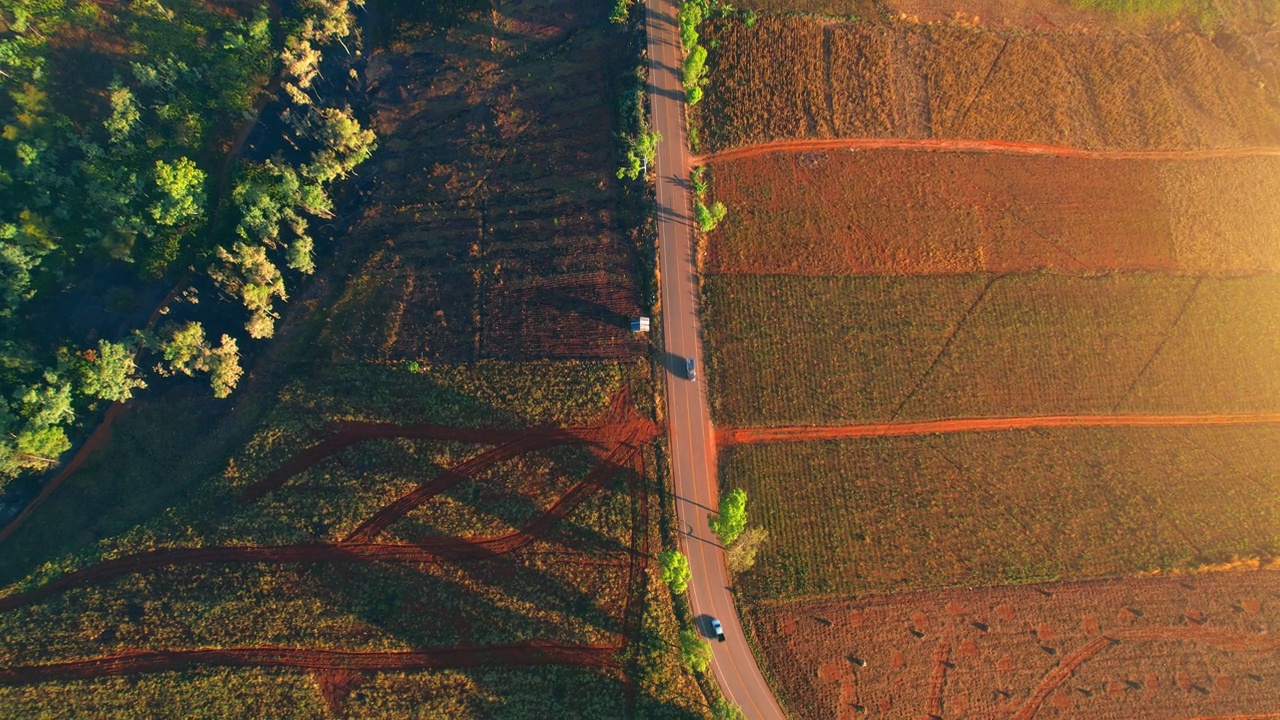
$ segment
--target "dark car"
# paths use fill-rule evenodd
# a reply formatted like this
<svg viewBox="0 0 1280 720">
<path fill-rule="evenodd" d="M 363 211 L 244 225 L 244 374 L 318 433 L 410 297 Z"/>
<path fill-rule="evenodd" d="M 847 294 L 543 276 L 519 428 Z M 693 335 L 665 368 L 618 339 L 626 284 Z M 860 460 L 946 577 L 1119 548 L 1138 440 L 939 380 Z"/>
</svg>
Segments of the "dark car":
<svg viewBox="0 0 1280 720">
<path fill-rule="evenodd" d="M 686 376 L 689 381 L 696 381 L 695 360 L 691 357 L 686 359 Z"/>
<path fill-rule="evenodd" d="M 710 623 L 712 632 L 720 642 L 724 642 L 726 638 L 725 637 L 721 623 L 718 619 L 712 618 Z"/>
</svg>

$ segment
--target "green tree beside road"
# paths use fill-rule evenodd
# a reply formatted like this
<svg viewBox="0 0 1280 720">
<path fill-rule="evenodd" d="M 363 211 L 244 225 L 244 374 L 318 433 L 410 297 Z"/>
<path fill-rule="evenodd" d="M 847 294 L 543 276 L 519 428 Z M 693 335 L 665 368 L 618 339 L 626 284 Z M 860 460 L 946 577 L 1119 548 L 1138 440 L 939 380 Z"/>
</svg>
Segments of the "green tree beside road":
<svg viewBox="0 0 1280 720">
<path fill-rule="evenodd" d="M 736 488 L 723 497 L 720 502 L 718 516 L 710 516 L 710 528 L 724 546 L 734 542 L 745 530 L 747 521 L 746 508 L 747 496 L 745 490 Z"/>
<path fill-rule="evenodd" d="M 658 554 L 658 559 L 663 581 L 671 587 L 672 592 L 678 595 L 686 592 L 691 575 L 687 557 L 681 552 L 677 550 L 666 550 Z"/>
<path fill-rule="evenodd" d="M 690 669 L 696 672 L 706 672 L 710 666 L 712 655 L 710 644 L 693 629 L 686 629 L 681 631 L 680 638 L 680 648 L 682 661 Z"/>
</svg>

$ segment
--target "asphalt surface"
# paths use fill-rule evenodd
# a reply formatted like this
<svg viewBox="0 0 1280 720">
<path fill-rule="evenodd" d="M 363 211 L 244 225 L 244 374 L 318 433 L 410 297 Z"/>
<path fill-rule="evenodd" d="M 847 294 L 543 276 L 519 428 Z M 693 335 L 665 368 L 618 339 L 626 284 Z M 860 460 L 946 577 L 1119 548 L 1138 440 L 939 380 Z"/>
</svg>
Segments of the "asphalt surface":
<svg viewBox="0 0 1280 720">
<path fill-rule="evenodd" d="M 782 720 L 785 716 L 767 684 L 746 641 L 728 584 L 723 550 L 709 528 L 707 514 L 718 506 L 714 437 L 702 377 L 703 359 L 692 216 L 688 185 L 690 164 L 686 138 L 684 94 L 679 71 L 682 62 L 674 0 L 646 0 L 652 126 L 661 136 L 655 166 L 659 212 L 659 260 L 668 406 L 668 426 L 681 541 L 693 574 L 688 591 L 699 630 L 708 636 L 711 617 L 720 619 L 727 639 L 723 643 L 711 638 L 714 675 L 725 696 L 751 720 Z M 685 361 L 694 357 L 698 378 L 692 382 L 686 377 Z"/>
</svg>

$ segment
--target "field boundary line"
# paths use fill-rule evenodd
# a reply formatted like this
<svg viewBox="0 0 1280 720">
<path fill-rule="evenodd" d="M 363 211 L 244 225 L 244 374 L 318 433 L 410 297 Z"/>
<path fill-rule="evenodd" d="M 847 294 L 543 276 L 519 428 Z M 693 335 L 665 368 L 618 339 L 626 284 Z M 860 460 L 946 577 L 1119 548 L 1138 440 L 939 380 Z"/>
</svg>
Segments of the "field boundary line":
<svg viewBox="0 0 1280 720">
<path fill-rule="evenodd" d="M 1229 148 L 1207 148 L 1176 150 L 1096 150 L 1053 145 L 1001 140 L 881 138 L 829 138 L 823 139 L 784 140 L 745 146 L 690 158 L 693 167 L 711 163 L 750 158 L 769 153 L 843 149 L 854 150 L 892 150 L 976 154 L 995 154 L 1093 160 L 1185 161 L 1263 157 L 1280 157 L 1280 146 L 1253 146 Z"/>
<path fill-rule="evenodd" d="M 1181 304 L 1177 313 L 1153 351 L 1124 392 L 1120 396 L 1112 408 L 1112 412 L 1117 412 L 1136 387 L 1149 368 L 1153 363 L 1182 320 L 1198 292 L 1203 282 L 1203 278 L 1196 278 L 1187 296 Z"/>
<path fill-rule="evenodd" d="M 89 659 L 40 665 L 0 668 L 0 685 L 21 685 L 57 680 L 70 680 L 184 669 L 193 664 L 236 667 L 285 667 L 316 670 L 340 669 L 366 672 L 423 670 L 455 667 L 569 665 L 606 668 L 618 667 L 616 654 L 621 648 L 615 645 L 578 645 L 536 641 L 528 641 L 503 645 L 479 646 L 458 646 L 406 651 L 353 651 L 280 647 L 271 646 L 182 650 L 136 651 Z"/>
<path fill-rule="evenodd" d="M 902 411 L 929 378 L 948 351 L 961 330 L 976 310 L 984 301 L 992 287 L 1004 275 L 997 275 L 990 278 L 973 301 L 957 320 L 954 327 L 925 371 L 890 414 L 889 421 L 894 421 Z"/>
<path fill-rule="evenodd" d="M 716 430 L 717 445 L 724 446 L 759 443 L 788 442 L 948 434 L 970 432 L 1085 427 L 1202 427 L 1256 425 L 1280 425 L 1280 413 L 1246 413 L 1242 414 L 1178 414 L 1160 415 L 1138 414 L 1082 415 L 1061 415 L 971 418 L 924 421 L 879 423 L 837 426 L 813 426 L 747 427 L 742 428 L 722 427 Z"/>
</svg>

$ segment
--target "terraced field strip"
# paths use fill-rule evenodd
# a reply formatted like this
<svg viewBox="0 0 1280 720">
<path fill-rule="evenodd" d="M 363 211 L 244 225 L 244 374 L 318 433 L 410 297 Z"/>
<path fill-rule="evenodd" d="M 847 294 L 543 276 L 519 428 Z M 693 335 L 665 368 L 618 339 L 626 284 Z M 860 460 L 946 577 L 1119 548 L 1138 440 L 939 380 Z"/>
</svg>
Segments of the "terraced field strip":
<svg viewBox="0 0 1280 720">
<path fill-rule="evenodd" d="M 844 426 L 816 426 L 737 428 L 718 428 L 716 436 L 718 446 L 747 444 L 942 434 L 981 431 L 1022 430 L 1045 428 L 1094 427 L 1195 427 L 1280 424 L 1280 413 L 1256 413 L 1251 414 L 1193 415 L 1071 415 L 995 418 L 972 418 L 917 422 L 884 423 Z"/>
<path fill-rule="evenodd" d="M 1094 150 L 1036 143 L 997 140 L 885 138 L 856 137 L 819 139 L 784 140 L 745 146 L 691 158 L 691 163 L 695 166 L 721 161 L 749 158 L 769 153 L 841 149 L 858 150 L 907 150 L 935 152 L 1018 155 L 1097 160 L 1201 160 L 1280 156 L 1280 147 L 1269 146 L 1175 150 Z"/>
<path fill-rule="evenodd" d="M 148 672 L 183 670 L 194 664 L 241 667 L 287 667 L 317 670 L 347 670 L 367 672 L 424 670 L 429 669 L 491 666 L 510 667 L 552 665 L 570 665 L 601 668 L 617 668 L 619 645 L 574 645 L 529 641 L 504 645 L 469 647 L 454 647 L 424 650 L 368 652 L 274 647 L 260 647 L 166 651 L 138 651 L 87 660 L 0 669 L 0 684 L 19 685 L 59 680 L 74 680 Z"/>
</svg>

